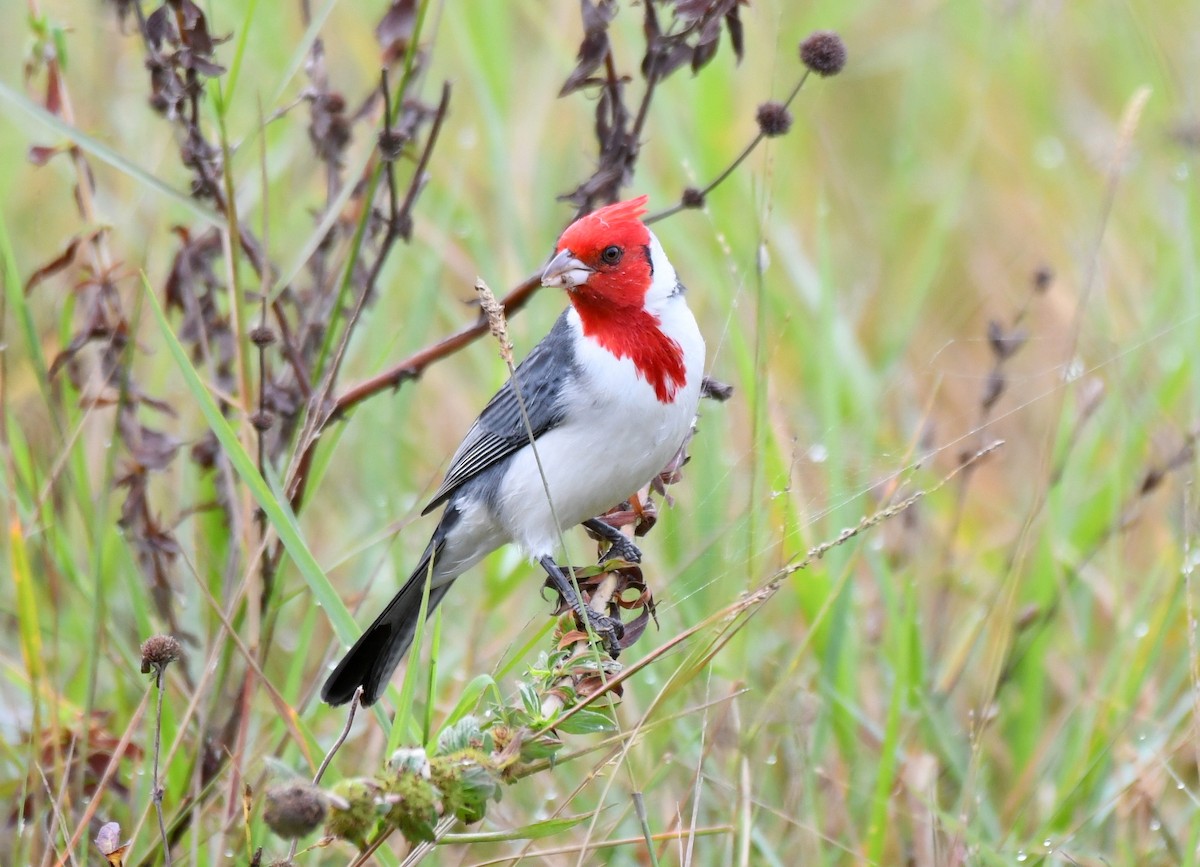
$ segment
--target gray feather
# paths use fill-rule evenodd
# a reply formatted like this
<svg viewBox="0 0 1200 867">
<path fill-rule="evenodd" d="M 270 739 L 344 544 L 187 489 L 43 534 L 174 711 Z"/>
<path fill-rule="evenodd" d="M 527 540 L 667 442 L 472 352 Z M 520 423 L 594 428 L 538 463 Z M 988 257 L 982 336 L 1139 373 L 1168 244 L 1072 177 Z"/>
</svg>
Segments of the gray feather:
<svg viewBox="0 0 1200 867">
<path fill-rule="evenodd" d="M 443 482 L 422 514 L 427 514 L 447 500 L 463 485 L 531 441 L 511 378 L 491 399 L 467 434 L 452 458 Z M 535 440 L 563 422 L 565 412 L 562 395 L 565 384 L 576 376 L 575 356 L 565 310 L 549 333 L 517 367 L 515 373 Z"/>
</svg>

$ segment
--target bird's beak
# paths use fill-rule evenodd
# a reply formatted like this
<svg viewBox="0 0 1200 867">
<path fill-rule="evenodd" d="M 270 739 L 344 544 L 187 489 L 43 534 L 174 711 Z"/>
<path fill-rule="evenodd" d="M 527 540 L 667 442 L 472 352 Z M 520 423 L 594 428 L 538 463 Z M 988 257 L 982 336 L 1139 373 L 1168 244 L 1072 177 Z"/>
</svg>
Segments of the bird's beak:
<svg viewBox="0 0 1200 867">
<path fill-rule="evenodd" d="M 569 290 L 586 282 L 594 270 L 575 257 L 569 249 L 562 249 L 550 262 L 543 271 L 542 278 L 542 285 L 549 287 L 557 287 Z"/>
</svg>

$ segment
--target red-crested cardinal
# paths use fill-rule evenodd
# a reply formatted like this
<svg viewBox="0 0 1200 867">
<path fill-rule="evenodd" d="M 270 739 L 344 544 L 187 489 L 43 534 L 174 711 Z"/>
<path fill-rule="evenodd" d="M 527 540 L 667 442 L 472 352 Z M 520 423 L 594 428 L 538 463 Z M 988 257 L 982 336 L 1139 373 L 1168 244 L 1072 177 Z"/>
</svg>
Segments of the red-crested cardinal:
<svg viewBox="0 0 1200 867">
<path fill-rule="evenodd" d="M 435 609 L 456 578 L 502 544 L 513 543 L 546 570 L 560 595 L 602 635 L 620 638 L 620 624 L 585 608 L 553 556 L 563 531 L 581 523 L 613 544 L 612 552 L 631 561 L 641 556 L 623 534 L 596 518 L 632 495 L 665 467 L 684 442 L 696 415 L 706 348 L 675 271 L 655 236 L 642 222 L 647 196 L 603 207 L 575 221 L 564 231 L 542 276 L 543 286 L 565 288 L 571 302 L 548 334 L 515 370 L 520 396 L 511 380 L 491 399 L 454 454 L 444 481 L 423 514 L 445 503 L 445 509 L 419 564 L 401 589 L 335 668 L 322 687 L 322 699 L 335 705 L 347 702 L 362 685 L 362 704 L 375 703 L 414 638 L 424 587 L 429 582 L 428 611 Z M 522 399 L 533 435 L 532 444 L 521 409 Z"/>
</svg>

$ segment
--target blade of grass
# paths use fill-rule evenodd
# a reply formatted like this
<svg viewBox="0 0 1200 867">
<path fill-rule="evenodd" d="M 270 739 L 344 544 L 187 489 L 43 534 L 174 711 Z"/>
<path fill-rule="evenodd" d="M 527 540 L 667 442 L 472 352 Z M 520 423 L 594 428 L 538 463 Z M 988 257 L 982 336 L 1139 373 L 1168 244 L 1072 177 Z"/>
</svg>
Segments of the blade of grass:
<svg viewBox="0 0 1200 867">
<path fill-rule="evenodd" d="M 236 29 L 236 40 L 233 57 L 230 63 L 227 75 L 223 77 L 224 86 L 219 89 L 220 97 L 217 101 L 220 112 L 224 113 L 233 99 L 239 79 L 251 27 L 258 5 L 258 0 L 249 0 L 245 5 L 245 13 L 242 26 Z"/>
<path fill-rule="evenodd" d="M 32 362 L 42 394 L 48 408 L 53 407 L 49 382 L 48 369 L 34 322 L 26 300 L 6 221 L 0 211 L 0 254 L 3 258 L 3 273 L 5 288 L 6 302 L 15 315 L 20 324 L 21 332 L 26 344 L 26 349 Z"/>
<path fill-rule="evenodd" d="M 186 210 L 197 218 L 218 228 L 225 228 L 225 220 L 215 212 L 151 174 L 107 145 L 61 119 L 0 80 L 0 101 L 8 105 L 66 138 L 86 153 L 138 181 Z"/>
<path fill-rule="evenodd" d="M 220 442 L 235 470 L 264 512 L 319 604 L 324 607 L 331 624 L 341 641 L 350 643 L 358 632 L 357 626 L 305 542 L 294 516 L 285 499 L 278 497 L 259 472 L 254 461 L 242 446 L 236 433 L 226 420 L 173 331 L 160 304 L 148 282 L 143 275 L 143 285 L 164 340 L 172 357 L 183 376 L 188 390 L 209 426 Z"/>
<path fill-rule="evenodd" d="M 910 693 L 916 687 L 912 681 L 914 648 L 911 636 L 915 606 L 915 588 L 910 582 L 906 589 L 901 615 L 896 625 L 893 688 L 886 720 L 884 736 L 879 752 L 876 780 L 866 832 L 867 842 L 867 857 L 871 863 L 883 863 L 890 829 L 887 819 L 897 767 L 901 724 Z"/>
</svg>

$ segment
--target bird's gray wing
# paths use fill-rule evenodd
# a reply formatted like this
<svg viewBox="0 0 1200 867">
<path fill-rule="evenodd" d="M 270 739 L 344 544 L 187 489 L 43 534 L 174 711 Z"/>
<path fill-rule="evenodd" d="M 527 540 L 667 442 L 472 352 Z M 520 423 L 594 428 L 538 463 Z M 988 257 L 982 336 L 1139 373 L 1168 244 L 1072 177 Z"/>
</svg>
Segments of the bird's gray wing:
<svg viewBox="0 0 1200 867">
<path fill-rule="evenodd" d="M 447 500 L 463 484 L 527 444 L 530 439 L 511 378 L 491 399 L 467 434 L 452 458 L 443 482 L 422 514 L 427 514 Z M 575 358 L 566 310 L 548 334 L 517 367 L 515 373 L 535 440 L 562 423 L 564 416 L 562 394 L 564 385 L 575 376 Z"/>
</svg>

